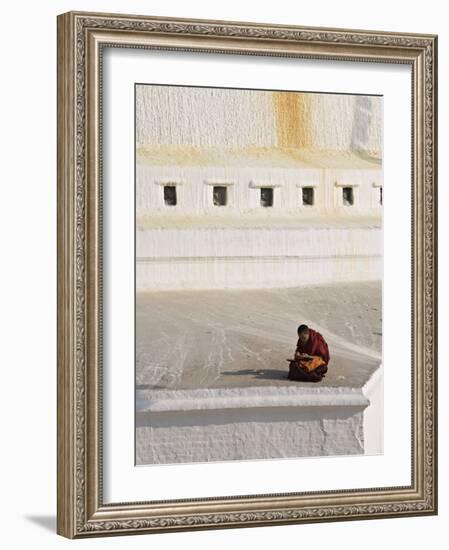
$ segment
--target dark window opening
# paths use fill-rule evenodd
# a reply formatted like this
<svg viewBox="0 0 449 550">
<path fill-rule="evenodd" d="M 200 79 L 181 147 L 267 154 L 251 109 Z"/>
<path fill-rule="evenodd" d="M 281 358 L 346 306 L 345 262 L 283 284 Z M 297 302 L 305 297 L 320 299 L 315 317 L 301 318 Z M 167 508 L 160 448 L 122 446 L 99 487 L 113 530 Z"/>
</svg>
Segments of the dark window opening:
<svg viewBox="0 0 449 550">
<path fill-rule="evenodd" d="M 164 188 L 164 199 L 165 205 L 170 206 L 175 206 L 177 203 L 177 199 L 176 186 L 169 185 L 165 185 Z"/>
<path fill-rule="evenodd" d="M 259 190 L 261 191 L 260 196 L 260 202 L 261 206 L 266 207 L 272 207 L 273 205 L 273 188 L 269 187 L 263 187 Z"/>
<path fill-rule="evenodd" d="M 225 186 L 214 186 L 213 189 L 213 204 L 216 206 L 225 206 L 227 203 L 227 187 Z"/>
<path fill-rule="evenodd" d="M 343 187 L 342 190 L 343 201 L 343 205 L 348 206 L 352 206 L 354 203 L 354 195 L 353 188 L 351 187 Z"/>
<path fill-rule="evenodd" d="M 314 204 L 314 188 L 312 187 L 303 187 L 302 190 L 302 204 L 308 206 L 313 206 Z"/>
<path fill-rule="evenodd" d="M 382 205 L 383 203 L 383 189 L 381 186 L 379 189 L 379 204 Z"/>
</svg>

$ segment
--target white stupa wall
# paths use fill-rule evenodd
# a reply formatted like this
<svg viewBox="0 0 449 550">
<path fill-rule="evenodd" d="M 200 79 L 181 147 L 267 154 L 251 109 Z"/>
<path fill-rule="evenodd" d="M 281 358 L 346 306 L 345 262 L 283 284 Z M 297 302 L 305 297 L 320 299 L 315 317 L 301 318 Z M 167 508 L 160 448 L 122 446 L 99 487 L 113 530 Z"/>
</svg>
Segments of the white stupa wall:
<svg viewBox="0 0 449 550">
<path fill-rule="evenodd" d="M 379 201 L 382 182 L 382 98 L 376 97 L 325 94 L 300 94 L 247 90 L 142 85 L 136 87 L 136 141 L 137 149 L 136 184 L 136 284 L 138 290 L 204 288 L 247 288 L 292 286 L 343 281 L 381 280 L 382 276 L 382 208 Z M 381 453 L 383 449 L 382 377 L 381 373 L 361 388 L 304 388 L 293 385 L 282 388 L 238 388 L 218 390 L 149 390 L 136 393 L 136 464 L 144 464 Z M 228 205 L 213 206 L 213 185 L 227 185 Z M 265 208 L 259 203 L 261 186 L 274 187 L 274 207 Z M 301 186 L 314 186 L 315 206 L 301 205 Z M 177 206 L 164 204 L 163 184 L 176 186 Z M 343 206 L 342 187 L 353 187 L 355 205 Z M 139 150 L 146 150 L 146 162 L 140 162 Z M 218 150 L 224 157 L 214 163 Z"/>
<path fill-rule="evenodd" d="M 179 411 L 151 414 L 151 418 L 146 425 L 138 425 L 136 431 L 136 465 L 208 462 L 234 460 L 244 460 L 351 455 L 364 454 L 363 428 L 363 408 L 324 408 L 312 407 L 299 410 L 294 408 L 272 409 L 265 407 L 257 410 L 234 409 L 232 413 L 220 411 L 182 412 L 182 425 L 179 425 Z"/>
<path fill-rule="evenodd" d="M 382 179 L 382 99 L 378 97 L 171 86 L 142 85 L 136 87 L 136 285 L 138 290 L 193 288 L 248 288 L 304 285 L 313 283 L 380 279 L 382 272 L 382 208 L 380 202 Z M 221 207 L 213 204 L 213 185 L 227 187 L 227 205 Z M 314 206 L 302 205 L 302 189 L 306 185 L 314 188 Z M 273 188 L 273 206 L 261 206 L 261 187 Z M 164 185 L 176 187 L 176 205 L 167 205 L 164 200 Z M 354 205 L 343 205 L 343 187 L 353 187 Z"/>
<path fill-rule="evenodd" d="M 281 258 L 277 257 L 265 258 L 215 258 L 138 260 L 136 264 L 136 287 L 138 291 L 190 289 L 246 289 L 296 287 L 300 286 L 353 281 L 367 281 L 380 280 L 382 276 L 382 261 L 380 256 L 338 257 L 327 257 L 310 258 Z"/>
<path fill-rule="evenodd" d="M 305 214 L 310 215 L 331 215 L 340 214 L 381 216 L 381 205 L 379 199 L 379 190 L 382 185 L 382 170 L 336 169 L 247 168 L 234 168 L 193 166 L 175 167 L 155 167 L 144 164 L 136 164 L 136 214 L 138 222 L 148 221 L 156 215 L 162 215 L 169 219 L 174 216 L 211 215 L 221 217 L 230 217 L 251 212 L 266 217 L 290 214 L 297 216 Z M 226 206 L 213 206 L 213 187 L 215 186 L 227 186 L 228 202 Z M 260 187 L 273 187 L 273 207 L 263 208 L 260 204 Z M 164 185 L 176 186 L 177 202 L 176 206 L 167 206 L 164 202 Z M 354 206 L 342 208 L 342 186 L 354 187 Z M 302 206 L 302 187 L 314 187 L 314 206 Z"/>
<path fill-rule="evenodd" d="M 382 182 L 382 170 L 312 169 L 277 169 L 185 167 L 160 168 L 138 165 L 136 205 L 137 232 L 136 237 L 136 282 L 138 290 L 189 288 L 250 288 L 296 286 L 324 282 L 376 280 L 381 278 L 382 254 L 381 205 L 379 199 L 379 187 Z M 228 202 L 226 206 L 214 206 L 213 201 L 213 184 L 228 186 Z M 260 203 L 260 185 L 274 188 L 273 207 L 263 207 Z M 177 205 L 169 206 L 164 203 L 164 184 L 175 185 L 177 190 Z M 314 190 L 314 206 L 302 205 L 302 186 L 312 186 Z M 354 205 L 345 207 L 342 199 L 342 186 L 353 187 Z"/>
<path fill-rule="evenodd" d="M 235 259 L 252 257 L 269 258 L 273 257 L 284 258 L 300 258 L 309 259 L 327 257 L 379 256 L 382 252 L 382 244 L 376 227 L 313 227 L 285 227 L 252 227 L 172 228 L 137 231 L 137 259 L 164 258 L 168 260 L 175 258 L 231 258 Z"/>
<path fill-rule="evenodd" d="M 308 145 L 316 149 L 382 151 L 383 108 L 382 97 L 330 94 L 287 92 L 173 86 L 139 85 L 136 90 L 137 145 L 189 145 L 200 148 L 217 147 L 285 147 L 285 140 L 298 140 L 298 146 Z M 300 128 L 286 120 L 289 116 L 296 119 Z"/>
<path fill-rule="evenodd" d="M 141 390 L 137 392 L 136 407 L 136 461 L 137 465 L 286 458 L 367 454 L 374 455 L 383 453 L 383 412 L 381 398 L 376 388 L 382 385 L 382 372 L 380 368 L 363 388 L 324 388 L 295 386 L 178 390 Z"/>
</svg>

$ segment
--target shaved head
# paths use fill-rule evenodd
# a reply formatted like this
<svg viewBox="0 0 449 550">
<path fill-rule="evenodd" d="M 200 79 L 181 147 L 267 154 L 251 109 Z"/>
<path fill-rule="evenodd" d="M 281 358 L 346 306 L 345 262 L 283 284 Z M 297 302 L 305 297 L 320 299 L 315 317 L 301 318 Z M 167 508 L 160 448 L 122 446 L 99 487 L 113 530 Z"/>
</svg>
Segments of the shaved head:
<svg viewBox="0 0 449 550">
<path fill-rule="evenodd" d="M 308 341 L 309 337 L 309 329 L 307 325 L 302 324 L 298 327 L 297 331 L 298 335 L 300 341 L 304 344 Z"/>
</svg>

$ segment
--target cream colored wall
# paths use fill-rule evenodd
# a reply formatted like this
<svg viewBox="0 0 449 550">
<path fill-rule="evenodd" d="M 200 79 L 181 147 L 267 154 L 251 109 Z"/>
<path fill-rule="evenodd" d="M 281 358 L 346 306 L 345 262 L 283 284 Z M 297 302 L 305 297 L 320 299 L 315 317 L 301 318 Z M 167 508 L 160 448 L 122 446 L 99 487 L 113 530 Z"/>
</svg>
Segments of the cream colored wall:
<svg viewBox="0 0 449 550">
<path fill-rule="evenodd" d="M 294 287 L 310 284 L 378 280 L 382 279 L 382 253 L 383 243 L 381 226 L 374 225 L 363 227 L 346 226 L 340 227 L 254 227 L 179 227 L 138 230 L 136 237 L 136 286 L 138 290 L 171 289 L 244 289 Z"/>
<path fill-rule="evenodd" d="M 138 225 L 154 224 L 154 216 L 164 216 L 168 220 L 173 217 L 209 215 L 220 218 L 251 214 L 255 216 L 269 218 L 275 216 L 317 216 L 368 215 L 381 218 L 381 210 L 378 185 L 382 185 L 382 170 L 376 170 L 263 168 L 235 168 L 192 166 L 153 167 L 147 164 L 138 164 L 136 168 L 136 212 Z M 228 204 L 224 206 L 213 206 L 213 184 L 228 186 Z M 273 207 L 264 208 L 260 204 L 260 186 L 274 186 L 274 196 Z M 176 185 L 177 191 L 177 206 L 165 206 L 163 184 Z M 342 185 L 354 186 L 354 206 L 342 207 Z M 314 206 L 303 206 L 301 186 L 314 186 Z"/>
<path fill-rule="evenodd" d="M 344 214 L 360 214 L 380 217 L 381 211 L 378 202 L 379 190 L 372 185 L 382 185 L 381 151 L 382 147 L 382 98 L 364 96 L 170 86 L 140 85 L 136 87 L 136 127 L 138 148 L 136 174 L 136 210 L 138 224 L 156 215 L 173 216 L 213 215 L 220 218 L 249 213 L 259 216 L 300 215 L 330 216 Z M 228 185 L 228 206 L 215 207 L 212 200 L 213 183 Z M 350 208 L 342 208 L 341 189 L 342 184 L 355 186 L 355 205 Z M 274 186 L 274 208 L 260 207 L 260 186 Z M 163 183 L 177 185 L 177 206 L 165 206 L 163 198 Z M 300 185 L 313 185 L 315 189 L 315 206 L 302 207 Z"/>
<path fill-rule="evenodd" d="M 369 151 L 378 156 L 382 149 L 382 98 L 363 96 L 310 93 L 278 92 L 233 89 L 140 85 L 136 89 L 137 145 L 187 145 L 200 148 L 217 147 L 308 147 L 316 149 L 351 150 Z"/>
</svg>

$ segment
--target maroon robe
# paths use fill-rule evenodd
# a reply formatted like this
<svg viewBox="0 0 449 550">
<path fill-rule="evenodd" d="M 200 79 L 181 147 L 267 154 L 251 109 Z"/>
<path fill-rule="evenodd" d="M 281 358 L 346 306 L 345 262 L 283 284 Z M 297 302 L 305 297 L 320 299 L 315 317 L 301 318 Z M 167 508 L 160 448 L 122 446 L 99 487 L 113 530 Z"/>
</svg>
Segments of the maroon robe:
<svg viewBox="0 0 449 550">
<path fill-rule="evenodd" d="M 310 328 L 309 329 L 309 337 L 308 341 L 304 344 L 299 341 L 298 339 L 296 351 L 300 353 L 304 353 L 313 356 L 319 356 L 325 361 L 326 365 L 329 363 L 330 358 L 328 346 L 322 335 L 318 332 Z"/>
</svg>

